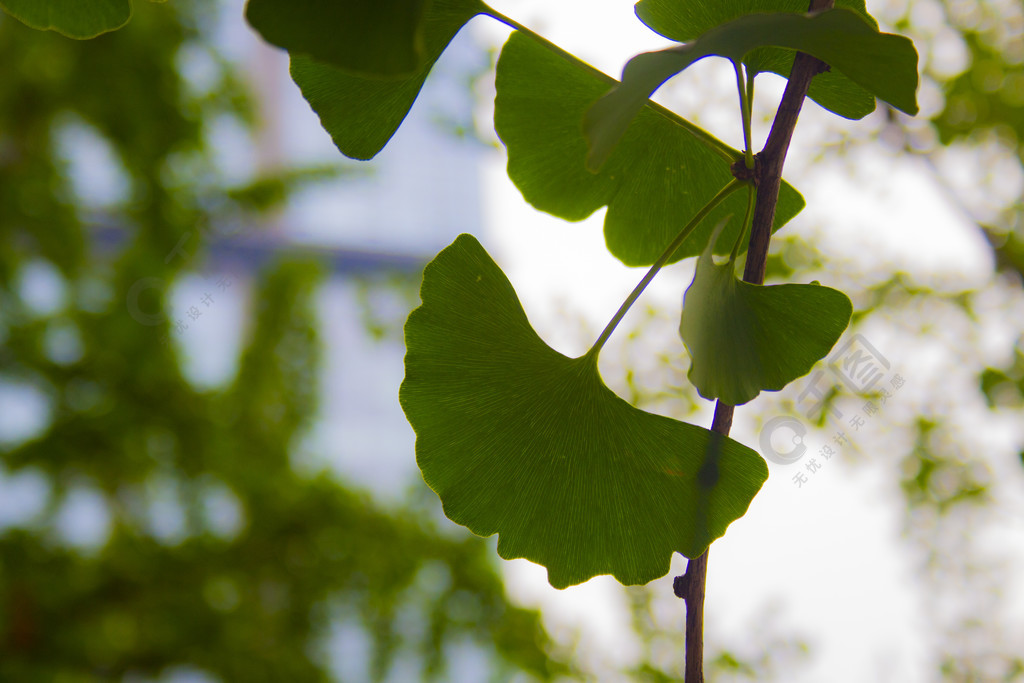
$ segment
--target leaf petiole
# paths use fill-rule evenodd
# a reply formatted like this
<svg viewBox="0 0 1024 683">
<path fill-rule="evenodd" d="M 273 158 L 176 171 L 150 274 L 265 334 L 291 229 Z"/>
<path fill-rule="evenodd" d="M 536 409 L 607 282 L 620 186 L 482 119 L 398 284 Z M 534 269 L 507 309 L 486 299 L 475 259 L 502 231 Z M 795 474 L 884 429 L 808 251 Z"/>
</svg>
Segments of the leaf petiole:
<svg viewBox="0 0 1024 683">
<path fill-rule="evenodd" d="M 752 114 L 753 78 L 747 79 L 745 75 L 745 70 L 742 63 L 733 61 L 740 103 L 744 140 L 744 155 L 745 165 L 748 170 L 752 170 L 754 166 L 752 147 L 752 126 L 751 122 Z"/>
<path fill-rule="evenodd" d="M 743 222 L 742 227 L 733 246 L 730 256 L 729 261 L 731 263 L 735 262 L 742 244 L 747 234 L 752 218 L 756 195 L 756 190 L 755 186 L 750 184 L 748 194 L 748 203 Z"/>
<path fill-rule="evenodd" d="M 590 350 L 584 355 L 592 356 L 595 360 L 601 349 L 624 316 L 657 274 L 665 264 L 693 231 L 711 212 L 729 196 L 744 186 L 749 185 L 748 181 L 734 179 L 724 187 L 701 209 L 697 212 L 653 264 L 643 278 L 629 295 L 606 326 Z"/>
<path fill-rule="evenodd" d="M 482 13 L 511 28 L 525 35 L 552 52 L 570 61 L 579 63 L 614 88 L 620 83 L 606 74 L 583 61 L 517 21 L 485 5 Z M 699 127 L 652 101 L 648 101 L 648 105 L 655 110 L 670 117 L 677 124 L 706 145 L 727 162 L 731 164 L 735 159 L 735 152 L 728 146 Z"/>
</svg>

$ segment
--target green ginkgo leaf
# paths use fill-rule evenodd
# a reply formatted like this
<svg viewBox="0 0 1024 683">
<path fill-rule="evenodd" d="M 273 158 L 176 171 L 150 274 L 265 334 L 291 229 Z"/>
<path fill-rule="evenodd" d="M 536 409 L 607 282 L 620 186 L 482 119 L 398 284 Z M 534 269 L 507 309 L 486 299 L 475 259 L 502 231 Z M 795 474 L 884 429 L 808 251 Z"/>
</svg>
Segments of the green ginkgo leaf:
<svg viewBox="0 0 1024 683">
<path fill-rule="evenodd" d="M 495 129 L 508 150 L 508 175 L 533 207 L 568 220 L 582 220 L 604 205 L 609 207 L 603 224 L 608 249 L 625 264 L 635 266 L 651 265 L 672 241 L 688 218 L 694 215 L 733 178 L 729 165 L 742 154 L 664 108 L 649 102 L 632 121 L 624 138 L 599 174 L 586 171 L 587 145 L 580 122 L 589 107 L 618 82 L 574 57 L 517 32 L 506 42 L 497 65 L 495 113 Z M 676 252 L 670 262 L 699 254 L 716 222 L 728 214 L 743 214 L 746 200 L 738 193 L 721 204 Z M 787 183 L 782 184 L 773 227 L 776 231 L 803 208 L 803 198 Z M 731 244 L 740 226 L 730 225 L 723 241 Z"/>
<path fill-rule="evenodd" d="M 291 57 L 291 76 L 340 151 L 350 158 L 365 160 L 374 157 L 393 136 L 410 110 L 434 64 L 457 32 L 474 16 L 488 9 L 480 0 L 432 0 L 427 6 L 422 21 L 422 56 L 418 68 L 408 76 L 383 79 L 353 73 L 315 60 L 308 56 L 296 54 Z"/>
<path fill-rule="evenodd" d="M 674 0 L 642 0 L 635 5 L 636 15 L 652 30 L 672 40 L 685 43 L 694 40 L 703 33 L 746 14 L 778 12 L 805 12 L 809 4 L 804 0 L 731 0 L 727 2 L 716 0 L 689 0 L 685 3 Z M 875 110 L 875 96 L 836 70 L 818 74 L 812 81 L 807 96 L 823 107 L 847 119 L 860 119 Z M 788 78 L 795 54 L 792 50 L 768 47 L 754 50 L 743 59 L 751 78 L 762 72 L 770 72 Z M 877 28 L 877 22 L 868 14 L 863 0 L 836 0 L 835 7 L 848 9 L 858 13 L 873 27 Z"/>
<path fill-rule="evenodd" d="M 425 55 L 422 27 L 425 0 L 248 0 L 245 17 L 267 42 L 285 49 L 294 55 L 303 54 L 327 64 L 367 75 L 384 76 L 408 76 L 418 70 Z"/>
<path fill-rule="evenodd" d="M 77 39 L 89 39 L 106 32 L 115 30 L 125 25 L 131 17 L 131 7 L 130 0 L 0 0 L 0 8 L 30 27 L 41 30 L 52 30 L 67 37 Z"/>
<path fill-rule="evenodd" d="M 851 301 L 842 292 L 816 284 L 758 285 L 741 281 L 735 276 L 733 260 L 719 265 L 714 262 L 711 245 L 717 237 L 717 231 L 698 260 L 694 278 L 684 297 L 680 334 L 691 356 L 689 379 L 703 397 L 737 405 L 750 401 L 762 391 L 778 391 L 793 380 L 808 373 L 814 364 L 829 352 L 848 325 L 852 311 Z"/>
<path fill-rule="evenodd" d="M 813 14 L 779 13 L 746 15 L 712 29 L 686 45 L 638 55 L 629 61 L 624 70 L 621 84 L 603 97 L 587 112 L 584 126 L 590 147 L 588 166 L 598 168 L 606 161 L 633 119 L 660 85 L 692 64 L 708 56 L 722 56 L 738 64 L 754 49 L 767 46 L 782 47 L 807 53 L 822 60 L 880 99 L 909 114 L 917 114 L 917 54 L 912 41 L 902 36 L 881 33 L 856 12 L 843 9 L 835 9 Z"/>
<path fill-rule="evenodd" d="M 401 404 L 415 431 L 417 461 L 424 478 L 441 499 L 446 516 L 481 536 L 499 533 L 498 554 L 505 559 L 525 558 L 547 567 L 550 584 L 560 589 L 606 573 L 627 585 L 644 583 L 667 573 L 673 551 L 696 558 L 742 514 L 767 477 L 766 464 L 752 449 L 707 430 L 636 409 L 610 391 L 598 375 L 596 352 L 572 360 L 548 347 L 532 329 L 509 281 L 473 236 L 461 235 L 425 268 L 420 305 L 406 323 L 406 375 L 400 391 Z"/>
</svg>

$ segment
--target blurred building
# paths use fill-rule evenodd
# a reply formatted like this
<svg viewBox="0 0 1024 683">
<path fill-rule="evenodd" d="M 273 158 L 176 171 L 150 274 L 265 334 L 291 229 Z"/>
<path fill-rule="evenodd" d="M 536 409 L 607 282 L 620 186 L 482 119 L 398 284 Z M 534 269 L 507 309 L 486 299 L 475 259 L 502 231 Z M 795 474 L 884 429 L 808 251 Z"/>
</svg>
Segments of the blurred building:
<svg viewBox="0 0 1024 683">
<path fill-rule="evenodd" d="M 212 244 L 209 270 L 240 281 L 280 252 L 313 250 L 331 272 L 321 292 L 322 335 L 325 351 L 323 415 L 303 450 L 316 468 L 325 455 L 331 465 L 385 497 L 398 495 L 415 475 L 414 436 L 398 405 L 398 390 L 404 373 L 401 323 L 417 299 L 419 274 L 425 264 L 461 232 L 481 232 L 480 168 L 488 148 L 474 135 L 474 79 L 489 66 L 487 54 L 467 29 L 458 35 L 435 67 L 413 109 L 387 147 L 371 162 L 344 159 L 289 76 L 287 53 L 268 46 L 250 32 L 224 36 L 235 57 L 247 64 L 260 102 L 261 126 L 256 150 L 240 147 L 244 142 L 224 135 L 225 158 L 233 159 L 225 171 L 239 176 L 320 165 L 342 165 L 339 178 L 307 186 L 259 232 L 244 231 Z M 222 315 L 211 316 L 209 325 L 196 325 L 198 334 L 180 334 L 194 379 L 201 382 L 229 376 L 237 347 L 236 341 L 246 318 L 245 288 L 235 286 Z M 175 295 L 175 309 L 187 310 L 209 282 L 184 282 Z M 242 30 L 237 21 L 224 23 Z"/>
</svg>

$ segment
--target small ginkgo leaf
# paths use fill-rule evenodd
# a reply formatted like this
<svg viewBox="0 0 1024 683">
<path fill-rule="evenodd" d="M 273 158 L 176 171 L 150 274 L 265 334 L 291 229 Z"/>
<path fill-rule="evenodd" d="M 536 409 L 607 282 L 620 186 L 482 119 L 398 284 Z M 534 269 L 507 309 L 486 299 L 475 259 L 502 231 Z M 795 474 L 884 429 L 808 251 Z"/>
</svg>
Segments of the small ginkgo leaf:
<svg viewBox="0 0 1024 683">
<path fill-rule="evenodd" d="M 407 76 L 383 79 L 344 70 L 301 54 L 292 54 L 290 74 L 340 151 L 350 158 L 365 160 L 374 157 L 393 136 L 410 110 L 434 64 L 457 32 L 474 16 L 488 10 L 480 0 L 432 0 L 426 7 L 422 20 L 422 56 L 416 69 Z"/>
<path fill-rule="evenodd" d="M 517 32 L 508 39 L 498 60 L 496 80 L 495 129 L 508 151 L 508 174 L 530 205 L 561 218 L 578 222 L 607 204 L 604 229 L 608 249 L 627 266 L 650 266 L 673 240 L 688 217 L 695 215 L 733 178 L 728 165 L 742 154 L 657 104 L 648 103 L 630 124 L 625 138 L 600 173 L 589 173 L 585 166 L 587 146 L 580 123 L 586 110 L 603 94 L 618 82 L 574 57 Z M 717 220 L 729 214 L 743 214 L 746 200 L 738 193 L 723 201 L 680 247 L 669 262 L 699 254 Z M 805 201 L 788 183 L 782 183 L 773 230 L 777 230 L 802 209 Z M 732 225 L 722 240 L 730 243 L 740 226 Z"/>
<path fill-rule="evenodd" d="M 667 573 L 673 551 L 696 558 L 742 514 L 767 477 L 766 463 L 751 449 L 705 429 L 636 409 L 610 391 L 598 375 L 596 352 L 573 360 L 548 347 L 532 329 L 509 281 L 473 236 L 461 235 L 425 268 L 420 305 L 406 323 L 406 375 L 400 391 L 401 404 L 415 431 L 417 461 L 426 482 L 440 496 L 446 516 L 481 536 L 499 533 L 498 554 L 505 559 L 525 558 L 547 567 L 550 584 L 560 589 L 602 574 L 611 574 L 624 585 L 642 584 Z"/>
<path fill-rule="evenodd" d="M 806 12 L 808 4 L 805 0 L 731 0 L 725 3 L 718 0 L 689 0 L 683 3 L 676 0 L 640 0 L 635 7 L 636 14 L 646 25 L 659 34 L 677 42 L 686 43 L 719 25 L 726 23 L 746 14 L 780 12 Z M 860 119 L 875 110 L 875 97 L 837 70 L 831 70 L 813 77 L 807 97 L 838 115 L 850 119 Z M 786 78 L 791 71 L 795 52 L 780 48 L 765 47 L 752 51 L 743 59 L 749 77 L 754 78 L 758 73 L 769 72 Z M 836 0 L 835 7 L 856 11 L 873 27 L 877 28 L 877 22 L 868 14 L 863 0 Z"/>
<path fill-rule="evenodd" d="M 131 7 L 130 0 L 0 0 L 0 8 L 30 27 L 40 30 L 52 30 L 67 37 L 77 39 L 89 39 L 124 26 L 131 18 Z"/>
<path fill-rule="evenodd" d="M 721 400 L 732 405 L 747 403 L 763 391 L 778 391 L 793 380 L 808 373 L 814 364 L 829 352 L 848 325 L 853 305 L 843 292 L 816 284 L 757 285 L 739 280 L 734 273 L 734 262 L 715 264 L 710 241 L 697 262 L 695 276 L 684 297 L 680 334 L 691 356 L 690 381 L 704 398 Z"/>
<path fill-rule="evenodd" d="M 267 42 L 287 50 L 291 53 L 308 55 L 319 61 L 354 72 L 376 76 L 408 76 L 418 70 L 424 57 L 422 23 L 425 0 L 248 0 L 245 17 Z"/>
<path fill-rule="evenodd" d="M 843 9 L 834 9 L 814 14 L 779 13 L 746 15 L 712 29 L 686 45 L 638 55 L 629 61 L 624 70 L 621 84 L 602 97 L 586 114 L 584 127 L 589 146 L 588 167 L 598 168 L 605 162 L 649 97 L 662 83 L 706 56 L 720 56 L 738 64 L 753 50 L 763 47 L 780 47 L 805 52 L 822 60 L 880 99 L 909 114 L 917 113 L 916 91 L 918 82 L 916 51 L 911 40 L 898 35 L 881 33 L 856 12 Z"/>
</svg>

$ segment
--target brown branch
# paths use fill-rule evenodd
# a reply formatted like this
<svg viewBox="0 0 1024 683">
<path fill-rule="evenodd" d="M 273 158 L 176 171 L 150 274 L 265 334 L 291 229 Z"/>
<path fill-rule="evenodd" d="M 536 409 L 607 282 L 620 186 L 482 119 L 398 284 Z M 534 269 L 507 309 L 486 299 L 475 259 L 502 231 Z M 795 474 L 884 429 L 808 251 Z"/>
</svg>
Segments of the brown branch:
<svg viewBox="0 0 1024 683">
<path fill-rule="evenodd" d="M 701 556 L 688 562 L 685 574 L 675 578 L 673 585 L 675 594 L 684 600 L 686 605 L 685 652 L 685 683 L 703 683 L 703 619 L 708 554 L 706 550 Z M 731 428 L 734 406 L 717 401 L 712 427 L 712 430 L 727 437 Z"/>
<path fill-rule="evenodd" d="M 828 68 L 822 61 L 803 53 L 798 53 L 796 57 L 767 141 L 762 151 L 757 155 L 755 167 L 755 181 L 757 193 L 750 239 L 743 280 L 757 284 L 763 283 L 768 249 L 781 182 L 782 170 L 795 127 L 812 78 Z M 834 0 L 810 0 L 809 12 L 832 8 Z"/>
<path fill-rule="evenodd" d="M 781 182 L 782 170 L 799 114 L 813 76 L 826 70 L 827 66 L 819 60 L 803 53 L 798 53 L 796 57 L 765 147 L 756 157 L 754 176 L 757 192 L 750 240 L 744 274 L 744 281 L 760 284 L 764 281 L 768 249 Z M 703 617 L 708 555 L 706 550 L 701 556 L 688 562 L 685 574 L 675 578 L 673 585 L 675 594 L 684 600 L 686 605 L 685 658 L 685 683 L 703 683 Z M 734 407 L 719 401 L 716 405 L 712 430 L 727 437 L 731 428 Z M 809 12 L 832 8 L 834 0 L 810 0 Z"/>
</svg>

